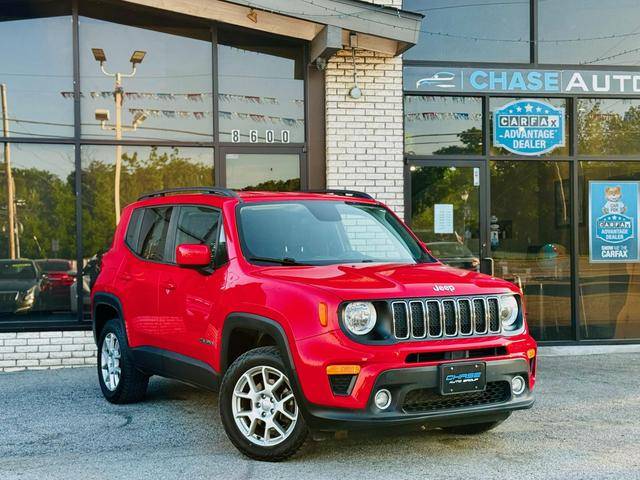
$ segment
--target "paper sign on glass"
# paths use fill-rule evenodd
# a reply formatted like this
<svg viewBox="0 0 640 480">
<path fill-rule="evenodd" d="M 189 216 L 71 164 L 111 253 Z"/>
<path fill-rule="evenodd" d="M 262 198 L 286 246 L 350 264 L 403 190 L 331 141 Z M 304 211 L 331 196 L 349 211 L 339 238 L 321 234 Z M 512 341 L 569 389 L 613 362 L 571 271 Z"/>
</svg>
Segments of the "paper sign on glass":
<svg viewBox="0 0 640 480">
<path fill-rule="evenodd" d="M 439 234 L 450 234 L 454 233 L 453 222 L 453 204 L 434 204 L 434 233 Z"/>
</svg>

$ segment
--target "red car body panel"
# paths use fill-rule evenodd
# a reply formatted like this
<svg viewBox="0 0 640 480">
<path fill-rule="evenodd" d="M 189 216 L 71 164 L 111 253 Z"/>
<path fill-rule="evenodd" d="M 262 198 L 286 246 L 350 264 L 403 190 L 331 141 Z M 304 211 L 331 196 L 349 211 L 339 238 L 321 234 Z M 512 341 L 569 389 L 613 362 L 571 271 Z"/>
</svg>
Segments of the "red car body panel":
<svg viewBox="0 0 640 480">
<path fill-rule="evenodd" d="M 409 369 L 438 364 L 443 362 L 406 363 L 408 354 L 504 347 L 507 353 L 499 359 L 524 359 L 530 365 L 529 388 L 533 390 L 535 383 L 535 356 L 531 360 L 531 350 L 536 350 L 536 343 L 530 336 L 526 327 L 523 333 L 513 336 L 488 336 L 421 341 L 407 341 L 389 345 L 372 345 L 355 342 L 341 330 L 338 314 L 340 303 L 351 300 L 439 297 L 509 293 L 521 293 L 515 285 L 483 274 L 451 268 L 438 262 L 418 265 L 386 264 L 351 264 L 320 266 L 262 266 L 249 263 L 242 254 L 236 220 L 238 199 L 200 194 L 169 196 L 144 200 L 124 209 L 111 249 L 103 256 L 101 272 L 92 291 L 92 299 L 98 291 L 110 294 L 120 299 L 130 348 L 151 346 L 200 360 L 221 374 L 224 364 L 220 347 L 225 321 L 233 313 L 244 313 L 265 317 L 279 324 L 285 334 L 296 375 L 305 398 L 311 404 L 335 408 L 365 409 L 375 381 L 384 370 Z M 206 276 L 194 269 L 142 260 L 125 245 L 124 236 L 133 207 L 192 204 L 215 207 L 223 212 L 229 262 Z M 333 394 L 326 371 L 327 365 L 358 364 L 362 368 L 351 395 L 341 396 Z M 344 197 L 303 193 L 252 193 L 240 193 L 243 203 L 314 199 L 344 201 Z M 319 302 L 327 303 L 329 315 L 328 325 L 322 326 L 318 316 Z M 357 199 L 358 202 L 377 204 L 374 200 Z M 482 360 L 489 362 L 496 359 L 488 357 Z"/>
</svg>

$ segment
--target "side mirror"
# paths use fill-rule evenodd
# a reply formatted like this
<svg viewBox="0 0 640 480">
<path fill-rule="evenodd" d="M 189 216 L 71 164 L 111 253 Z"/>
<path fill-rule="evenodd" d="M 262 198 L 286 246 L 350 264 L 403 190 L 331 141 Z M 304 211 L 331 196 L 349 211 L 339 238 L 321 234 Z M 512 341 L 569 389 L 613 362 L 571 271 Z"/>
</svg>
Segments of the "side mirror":
<svg viewBox="0 0 640 480">
<path fill-rule="evenodd" d="M 211 250 L 208 245 L 198 244 L 181 244 L 176 249 L 176 262 L 178 266 L 185 267 L 209 267 L 212 261 L 211 254 Z"/>
</svg>

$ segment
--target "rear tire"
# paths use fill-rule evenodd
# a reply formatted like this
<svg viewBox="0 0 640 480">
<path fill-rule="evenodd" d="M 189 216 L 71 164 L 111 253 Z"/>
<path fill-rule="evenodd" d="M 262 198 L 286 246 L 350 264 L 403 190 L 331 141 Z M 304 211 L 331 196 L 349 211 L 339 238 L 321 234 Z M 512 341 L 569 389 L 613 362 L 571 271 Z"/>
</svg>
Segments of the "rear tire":
<svg viewBox="0 0 640 480">
<path fill-rule="evenodd" d="M 504 422 L 510 415 L 510 412 L 505 418 L 492 422 L 481 423 L 448 427 L 444 427 L 443 430 L 448 433 L 456 434 L 461 435 L 478 435 L 489 431 L 495 428 Z"/>
<path fill-rule="evenodd" d="M 288 370 L 277 347 L 262 347 L 247 352 L 234 361 L 224 376 L 220 389 L 219 402 L 220 416 L 227 435 L 236 448 L 245 455 L 256 460 L 274 462 L 285 460 L 296 453 L 303 444 L 308 434 L 308 429 L 286 373 Z"/>
<path fill-rule="evenodd" d="M 109 402 L 116 404 L 134 403 L 143 399 L 148 386 L 149 376 L 138 370 L 134 364 L 132 356 L 128 346 L 123 326 L 119 319 L 112 319 L 106 323 L 99 336 L 97 356 L 97 366 L 99 382 L 103 395 Z"/>
</svg>

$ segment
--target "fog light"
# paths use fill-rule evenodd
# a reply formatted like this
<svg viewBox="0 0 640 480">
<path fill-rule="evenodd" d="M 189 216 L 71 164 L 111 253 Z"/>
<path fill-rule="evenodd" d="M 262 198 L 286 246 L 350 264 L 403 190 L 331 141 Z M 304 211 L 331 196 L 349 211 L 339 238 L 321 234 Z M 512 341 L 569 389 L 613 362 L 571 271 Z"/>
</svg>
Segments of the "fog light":
<svg viewBox="0 0 640 480">
<path fill-rule="evenodd" d="M 390 406 L 392 399 L 391 393 L 386 389 L 382 389 L 375 393 L 374 402 L 377 408 L 381 410 L 385 410 Z"/>
<path fill-rule="evenodd" d="M 520 395 L 525 391 L 526 385 L 525 379 L 521 376 L 516 376 L 512 378 L 511 383 L 512 391 L 515 396 Z"/>
</svg>

